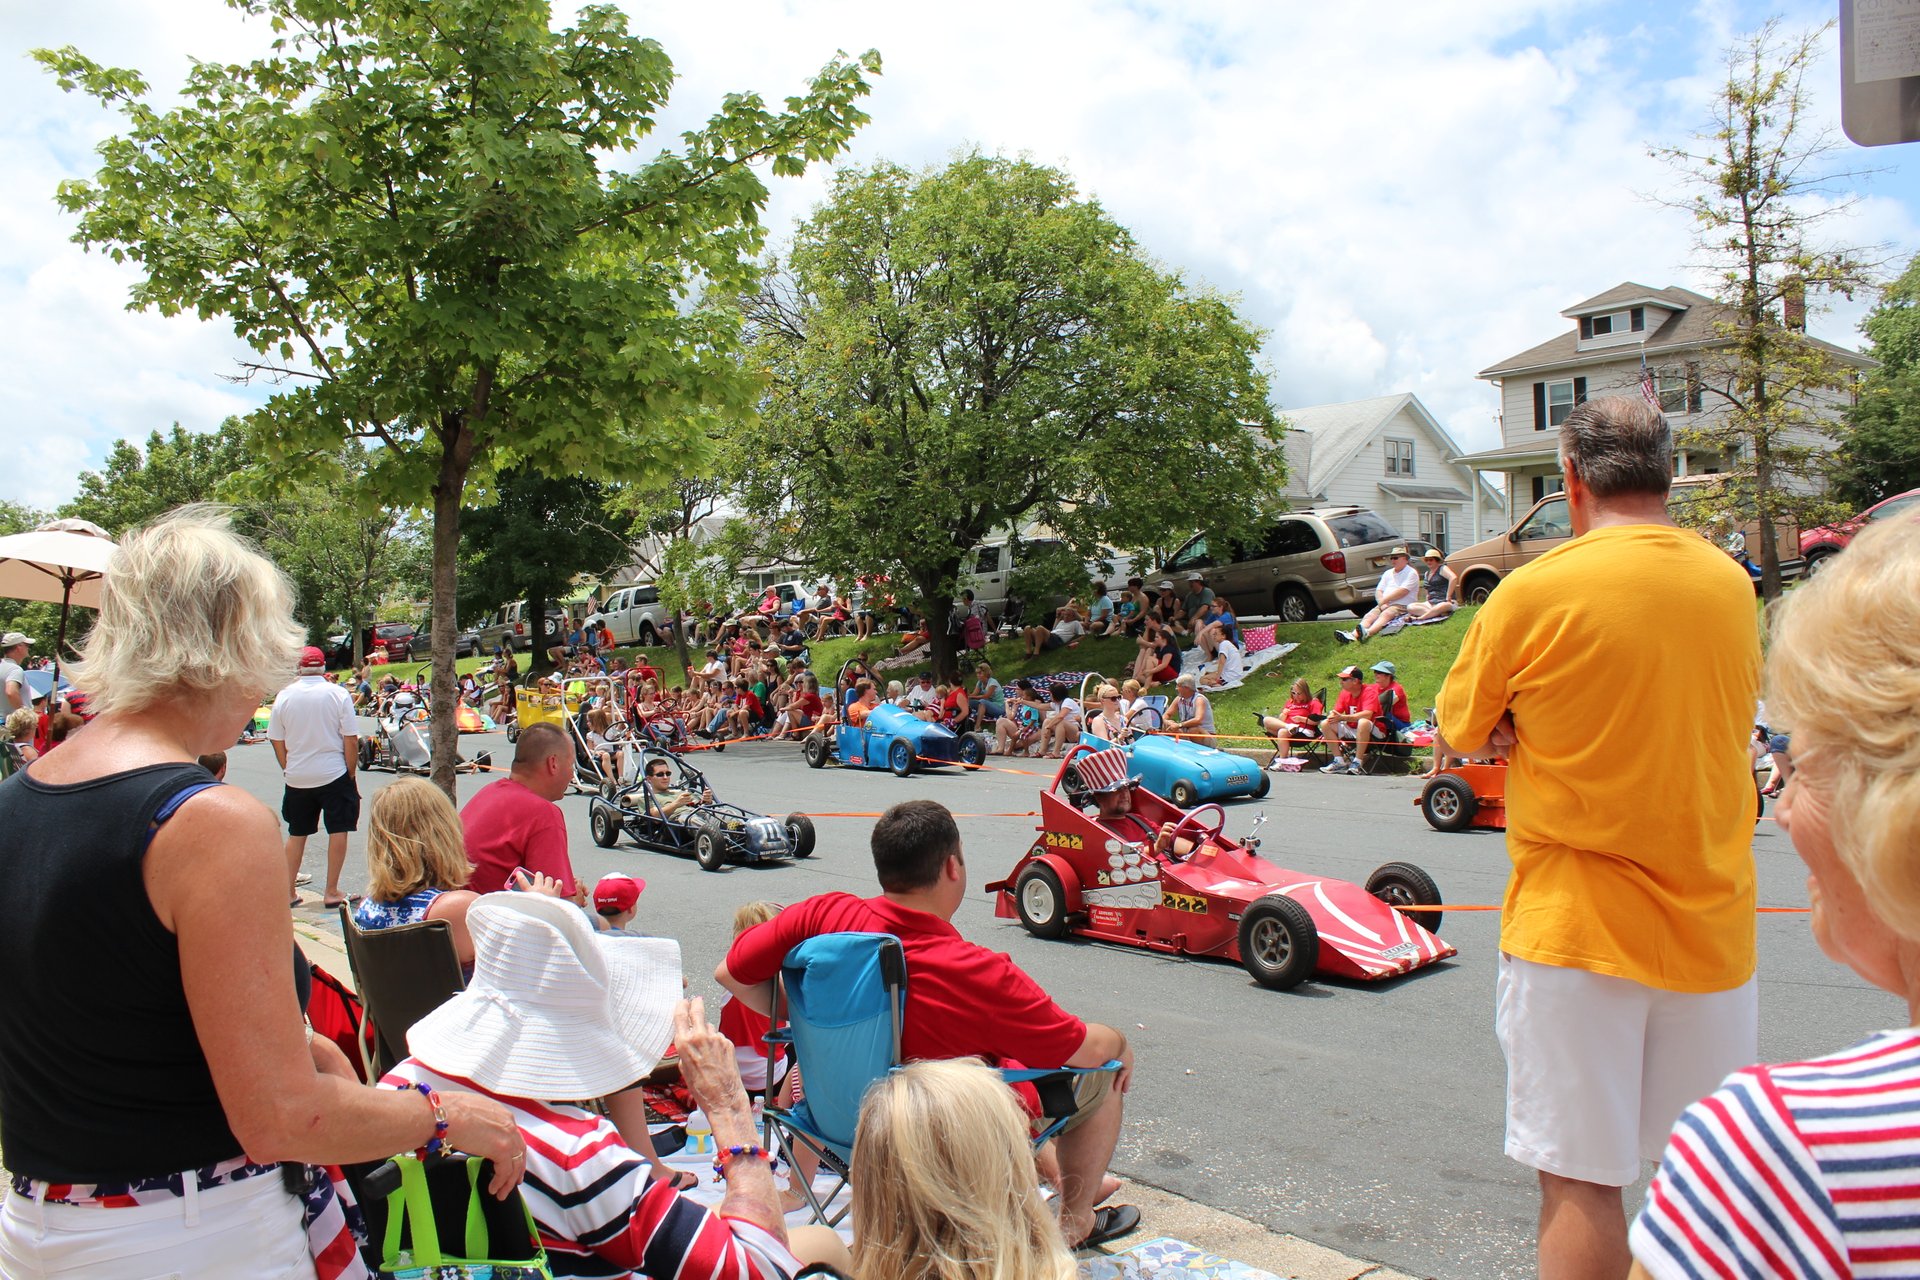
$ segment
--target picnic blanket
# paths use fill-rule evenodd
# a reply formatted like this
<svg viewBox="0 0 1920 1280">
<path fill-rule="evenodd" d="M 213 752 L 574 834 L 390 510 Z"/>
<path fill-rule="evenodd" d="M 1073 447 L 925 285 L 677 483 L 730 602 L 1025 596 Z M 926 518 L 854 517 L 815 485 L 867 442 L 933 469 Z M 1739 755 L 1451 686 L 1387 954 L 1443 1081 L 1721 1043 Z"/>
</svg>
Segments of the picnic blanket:
<svg viewBox="0 0 1920 1280">
<path fill-rule="evenodd" d="M 1168 1237 L 1157 1237 L 1112 1254 L 1083 1258 L 1078 1265 L 1081 1280 L 1281 1280 L 1273 1273 L 1214 1254 L 1186 1242 Z"/>
<path fill-rule="evenodd" d="M 1298 643 L 1290 642 L 1283 644 L 1275 644 L 1243 658 L 1243 671 L 1241 680 L 1217 686 L 1208 686 L 1205 692 L 1216 693 L 1240 687 L 1253 672 L 1261 666 L 1282 657 L 1299 647 Z M 1196 676 L 1213 661 L 1199 647 L 1184 652 L 1180 674 L 1190 674 Z"/>
</svg>

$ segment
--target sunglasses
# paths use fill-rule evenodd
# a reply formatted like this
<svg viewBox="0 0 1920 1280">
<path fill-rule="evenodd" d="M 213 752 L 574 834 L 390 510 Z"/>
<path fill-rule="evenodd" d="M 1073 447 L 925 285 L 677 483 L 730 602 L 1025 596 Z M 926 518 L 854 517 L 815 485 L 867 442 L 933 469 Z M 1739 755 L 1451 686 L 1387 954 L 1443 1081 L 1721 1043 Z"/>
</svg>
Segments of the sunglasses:
<svg viewBox="0 0 1920 1280">
<path fill-rule="evenodd" d="M 651 778 L 668 778 L 672 775 L 666 771 L 649 771 L 647 776 Z"/>
</svg>

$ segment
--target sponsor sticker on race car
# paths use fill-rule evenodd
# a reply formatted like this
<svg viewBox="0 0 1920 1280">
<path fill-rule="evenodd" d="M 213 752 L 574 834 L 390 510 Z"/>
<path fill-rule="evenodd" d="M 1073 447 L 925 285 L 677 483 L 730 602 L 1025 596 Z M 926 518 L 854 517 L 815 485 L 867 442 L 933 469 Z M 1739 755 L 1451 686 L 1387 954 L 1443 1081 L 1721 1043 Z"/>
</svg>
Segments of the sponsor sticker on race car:
<svg viewBox="0 0 1920 1280">
<path fill-rule="evenodd" d="M 1171 909 L 1188 913 L 1205 914 L 1208 910 L 1207 902 L 1203 897 L 1166 891 L 1162 891 L 1160 900 L 1162 905 Z"/>
<path fill-rule="evenodd" d="M 1116 909 L 1096 906 L 1090 909 L 1089 914 L 1090 921 L 1094 926 L 1116 928 L 1122 925 L 1122 914 Z"/>
<path fill-rule="evenodd" d="M 1417 954 L 1420 949 L 1417 943 L 1411 942 L 1406 942 L 1384 949 L 1381 953 L 1383 959 L 1394 960 Z"/>
</svg>

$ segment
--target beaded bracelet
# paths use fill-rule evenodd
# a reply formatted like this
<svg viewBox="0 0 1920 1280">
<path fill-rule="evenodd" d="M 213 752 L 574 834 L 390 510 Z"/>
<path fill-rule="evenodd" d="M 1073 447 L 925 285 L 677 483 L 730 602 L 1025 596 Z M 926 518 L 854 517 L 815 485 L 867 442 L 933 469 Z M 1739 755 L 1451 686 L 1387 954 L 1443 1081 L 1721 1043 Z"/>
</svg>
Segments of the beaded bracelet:
<svg viewBox="0 0 1920 1280">
<path fill-rule="evenodd" d="M 733 1159 L 742 1157 L 763 1159 L 767 1161 L 772 1172 L 777 1172 L 781 1163 L 766 1149 L 757 1145 L 734 1145 L 718 1151 L 712 1167 L 716 1175 L 724 1180 L 727 1175 L 727 1166 Z"/>
<path fill-rule="evenodd" d="M 445 1149 L 448 1124 L 441 1099 L 437 1092 L 425 1083 L 404 1083 L 393 1086 L 403 1092 L 417 1091 L 428 1100 L 433 1111 L 434 1123 L 434 1135 L 415 1153 L 423 1159 L 428 1156 L 438 1154 Z"/>
</svg>

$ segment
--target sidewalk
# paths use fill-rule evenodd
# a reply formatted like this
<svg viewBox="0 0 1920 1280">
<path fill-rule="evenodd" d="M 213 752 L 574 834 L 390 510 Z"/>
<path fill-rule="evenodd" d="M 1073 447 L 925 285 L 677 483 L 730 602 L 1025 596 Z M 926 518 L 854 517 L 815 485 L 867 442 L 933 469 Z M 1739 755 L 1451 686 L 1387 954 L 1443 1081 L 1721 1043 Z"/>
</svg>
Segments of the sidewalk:
<svg viewBox="0 0 1920 1280">
<path fill-rule="evenodd" d="M 1140 1207 L 1143 1227 L 1133 1235 L 1116 1242 L 1108 1252 L 1116 1252 L 1157 1236 L 1173 1237 L 1226 1257 L 1296 1280 L 1412 1280 L 1404 1274 L 1365 1260 L 1354 1258 L 1146 1184 L 1126 1179 L 1117 1199 Z M 292 919 L 297 941 L 309 959 L 350 986 L 355 984 L 337 929 L 337 916 L 312 905 L 298 910 Z"/>
</svg>

